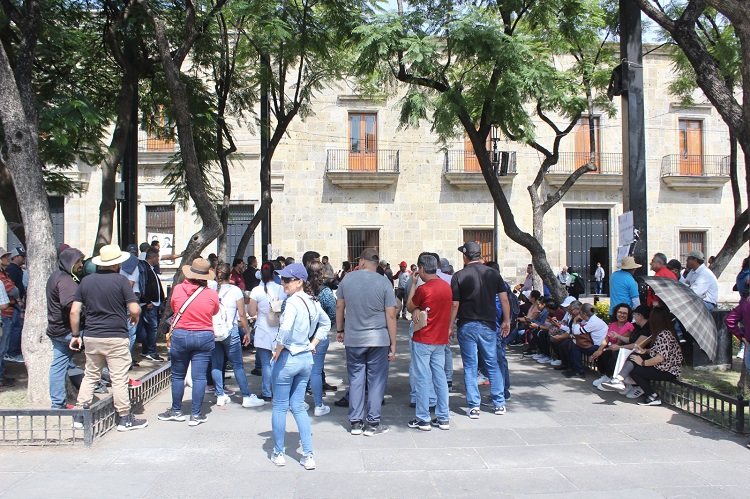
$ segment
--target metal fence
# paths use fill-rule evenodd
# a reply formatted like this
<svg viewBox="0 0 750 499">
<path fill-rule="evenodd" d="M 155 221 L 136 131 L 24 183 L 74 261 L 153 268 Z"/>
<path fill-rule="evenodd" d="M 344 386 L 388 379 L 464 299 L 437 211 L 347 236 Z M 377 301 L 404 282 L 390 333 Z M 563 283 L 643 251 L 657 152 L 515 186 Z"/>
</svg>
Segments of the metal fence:
<svg viewBox="0 0 750 499">
<path fill-rule="evenodd" d="M 577 169 L 591 161 L 591 153 L 563 152 L 559 154 L 558 162 L 549 168 L 548 173 L 553 174 L 571 174 Z M 595 175 L 599 174 L 612 175 L 622 175 L 623 171 L 623 158 L 621 153 L 595 153 L 594 157 L 595 159 L 596 170 L 585 175 Z"/>
<path fill-rule="evenodd" d="M 0 446 L 53 446 L 82 444 L 89 446 L 98 438 L 105 434 L 116 426 L 116 415 L 112 395 L 108 394 L 93 404 L 88 409 L 78 408 L 69 410 L 65 409 L 0 409 Z M 171 382 L 171 363 L 168 362 L 141 378 L 142 386 L 129 389 L 132 408 L 139 408 L 155 397 L 163 390 L 169 387 Z M 74 428 L 74 418 L 83 418 L 83 428 Z"/>
<path fill-rule="evenodd" d="M 453 150 L 445 152 L 444 173 L 481 173 L 481 169 L 476 154 L 473 150 Z M 496 162 L 497 169 L 496 174 L 500 175 L 517 174 L 516 151 L 498 151 L 498 156 Z M 494 151 L 487 151 L 492 160 Z"/>
</svg>

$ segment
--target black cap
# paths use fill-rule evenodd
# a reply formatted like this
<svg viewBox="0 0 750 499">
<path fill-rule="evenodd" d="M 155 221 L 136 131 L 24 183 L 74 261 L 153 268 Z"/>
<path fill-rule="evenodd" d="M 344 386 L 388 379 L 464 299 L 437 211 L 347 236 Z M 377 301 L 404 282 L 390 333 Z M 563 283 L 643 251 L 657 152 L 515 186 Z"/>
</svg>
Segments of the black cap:
<svg viewBox="0 0 750 499">
<path fill-rule="evenodd" d="M 481 256 L 481 248 L 478 243 L 474 242 L 467 242 L 458 248 L 459 251 L 469 258 L 477 258 Z"/>
<path fill-rule="evenodd" d="M 676 259 L 672 259 L 667 262 L 666 266 L 668 269 L 677 270 L 682 270 L 682 266 L 680 261 Z"/>
<path fill-rule="evenodd" d="M 648 319 L 650 314 L 650 309 L 648 306 L 644 305 L 638 305 L 633 311 L 633 313 L 637 313 L 641 315 L 646 319 Z"/>
</svg>

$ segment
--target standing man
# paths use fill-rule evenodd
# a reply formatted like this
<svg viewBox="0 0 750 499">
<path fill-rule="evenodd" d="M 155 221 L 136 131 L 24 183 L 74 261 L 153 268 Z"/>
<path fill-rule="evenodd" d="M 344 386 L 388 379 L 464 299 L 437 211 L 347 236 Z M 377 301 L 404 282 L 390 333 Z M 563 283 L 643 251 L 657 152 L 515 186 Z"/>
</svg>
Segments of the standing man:
<svg viewBox="0 0 750 499">
<path fill-rule="evenodd" d="M 130 324 L 137 323 L 142 310 L 127 278 L 119 273 L 121 263 L 129 259 L 129 253 L 121 251 L 117 245 L 104 245 L 100 251 L 100 255 L 92 259 L 93 263 L 98 266 L 97 272 L 86 277 L 77 288 L 70 313 L 71 339 L 69 344 L 70 350 L 79 351 L 83 344 L 80 331 L 80 319 L 82 307 L 86 308 L 86 331 L 85 348 L 86 364 L 84 378 L 80 388 L 76 405 L 83 406 L 92 402 L 94 389 L 101 376 L 102 369 L 106 363 L 110 372 L 114 405 L 119 417 L 118 431 L 127 431 L 148 426 L 148 421 L 135 418 L 131 412 L 128 390 L 128 373 L 131 363 L 127 325 L 127 310 L 130 316 Z M 74 425 L 81 428 L 83 423 L 79 420 Z"/>
<path fill-rule="evenodd" d="M 406 261 L 402 261 L 399 265 L 399 271 L 393 276 L 397 283 L 396 292 L 396 298 L 402 303 L 401 312 L 401 318 L 406 320 L 407 303 L 406 284 L 412 277 L 412 273 L 408 270 Z"/>
<path fill-rule="evenodd" d="M 568 293 L 570 293 L 571 281 L 571 277 L 568 271 L 568 266 L 563 265 L 561 272 L 557 274 L 557 279 L 565 288 Z"/>
<path fill-rule="evenodd" d="M 687 254 L 686 267 L 690 270 L 685 279 L 686 284 L 702 299 L 705 306 L 710 311 L 716 309 L 718 298 L 718 282 L 716 277 L 710 269 L 704 264 L 704 253 L 694 250 Z"/>
<path fill-rule="evenodd" d="M 74 407 L 67 404 L 66 379 L 68 369 L 76 365 L 71 361 L 75 352 L 69 346 L 72 338 L 70 320 L 70 313 L 78 286 L 80 281 L 79 276 L 83 267 L 84 254 L 76 248 L 67 248 L 61 252 L 58 261 L 58 270 L 52 273 L 47 282 L 46 291 L 48 310 L 48 324 L 46 333 L 52 342 L 53 352 L 53 358 L 49 373 L 50 396 L 52 409 L 63 409 Z"/>
<path fill-rule="evenodd" d="M 26 287 L 24 283 L 24 272 L 22 267 L 26 261 L 26 253 L 23 247 L 15 247 L 11 253 L 11 261 L 7 268 L 7 271 L 14 284 L 19 291 L 19 298 L 14 308 L 11 335 L 8 341 L 8 350 L 4 357 L 5 361 L 20 363 L 24 362 L 21 346 L 21 337 L 24 323 L 24 319 L 26 292 Z"/>
<path fill-rule="evenodd" d="M 16 379 L 5 377 L 5 362 L 4 357 L 8 350 L 13 324 L 13 316 L 15 307 L 20 295 L 19 289 L 15 285 L 7 271 L 8 266 L 11 264 L 10 259 L 11 253 L 0 247 L 0 280 L 4 288 L 7 298 L 7 302 L 0 306 L 2 323 L 2 334 L 0 337 L 0 390 L 14 386 Z M 5 299 L 0 299 L 0 303 L 5 302 Z"/>
<path fill-rule="evenodd" d="M 486 364 L 490 383 L 490 396 L 494 405 L 494 414 L 499 415 L 505 414 L 504 383 L 497 360 L 496 310 L 495 301 L 496 295 L 500 300 L 503 316 L 501 331 L 503 338 L 510 334 L 510 306 L 502 276 L 499 272 L 481 263 L 481 247 L 475 242 L 468 242 L 457 249 L 462 253 L 465 267 L 453 275 L 451 283 L 453 301 L 451 310 L 450 327 L 451 337 L 453 333 L 453 322 L 458 319 L 458 340 L 464 368 L 464 379 L 467 393 L 468 415 L 471 419 L 479 419 L 481 396 L 476 382 L 479 358 Z"/>
<path fill-rule="evenodd" d="M 329 286 L 329 287 L 334 284 L 336 275 L 334 270 L 332 266 L 329 261 L 329 256 L 323 256 L 321 261 L 324 267 L 324 277 L 323 281 L 324 285 Z"/>
<path fill-rule="evenodd" d="M 260 279 L 256 278 L 256 272 L 258 271 L 257 264 L 257 258 L 254 256 L 249 256 L 247 259 L 247 269 L 243 273 L 243 278 L 245 286 L 245 291 L 249 292 L 256 287 L 260 283 Z"/>
<path fill-rule="evenodd" d="M 408 423 L 408 427 L 428 431 L 434 426 L 444 430 L 449 430 L 448 386 L 445 370 L 445 345 L 449 344 L 449 332 L 452 297 L 451 287 L 437 275 L 438 260 L 433 255 L 423 254 L 418 261 L 418 276 L 425 283 L 418 287 L 414 281 L 407 300 L 407 308 L 412 315 L 414 324 L 425 324 L 419 329 L 415 328 L 412 347 L 412 362 L 414 368 L 416 391 L 416 418 Z M 431 386 L 436 398 L 435 420 L 430 419 L 430 404 Z M 415 274 L 413 281 L 418 280 Z"/>
<path fill-rule="evenodd" d="M 387 383 L 389 362 L 394 360 L 396 352 L 397 304 L 392 284 L 377 273 L 379 257 L 375 249 L 367 248 L 361 254 L 358 261 L 359 270 L 348 273 L 339 285 L 336 316 L 337 342 L 343 342 L 346 350 L 347 372 L 350 384 L 349 409 L 349 418 L 351 425 L 351 434 L 371 436 L 387 432 L 388 428 L 380 423 L 382 403 Z M 367 388 L 367 413 L 365 421 L 365 394 Z"/>
<path fill-rule="evenodd" d="M 600 262 L 598 262 L 597 267 L 594 274 L 595 284 L 595 294 L 602 294 L 603 281 L 605 277 L 605 272 Z"/>
<path fill-rule="evenodd" d="M 152 247 L 147 251 L 145 263 L 141 264 L 139 281 L 140 293 L 140 303 L 142 311 L 138 325 L 137 336 L 141 338 L 143 349 L 142 357 L 155 362 L 161 362 L 165 361 L 156 352 L 157 333 L 159 318 L 158 314 L 160 305 L 164 302 L 165 296 L 156 268 L 159 263 L 159 251 Z"/>
<path fill-rule="evenodd" d="M 234 285 L 238 287 L 244 293 L 245 289 L 246 289 L 244 281 L 244 271 L 247 270 L 247 266 L 243 260 L 238 258 L 233 260 L 233 267 L 229 278 L 229 282 Z"/>
<path fill-rule="evenodd" d="M 611 316 L 616 306 L 623 303 L 634 308 L 641 304 L 637 284 L 633 275 L 635 270 L 642 266 L 636 263 L 634 257 L 630 256 L 622 257 L 620 270 L 614 272 L 610 278 L 610 305 L 609 314 Z"/>
</svg>

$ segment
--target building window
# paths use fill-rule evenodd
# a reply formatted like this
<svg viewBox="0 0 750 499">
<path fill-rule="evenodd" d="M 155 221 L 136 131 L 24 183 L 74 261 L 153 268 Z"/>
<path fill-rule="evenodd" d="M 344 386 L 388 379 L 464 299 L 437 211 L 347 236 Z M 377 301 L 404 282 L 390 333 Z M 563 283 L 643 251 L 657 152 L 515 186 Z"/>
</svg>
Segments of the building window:
<svg viewBox="0 0 750 499">
<path fill-rule="evenodd" d="M 574 154 L 574 164 L 576 169 L 590 161 L 591 147 L 589 124 L 589 117 L 581 117 L 574 130 L 575 149 Z M 595 149 L 596 154 L 595 159 L 598 172 L 599 171 L 601 150 L 600 133 L 600 121 L 599 117 L 593 117 Z"/>
<path fill-rule="evenodd" d="M 174 253 L 175 235 L 175 210 L 173 205 L 161 205 L 159 206 L 146 206 L 146 224 L 147 242 L 151 242 L 157 239 L 160 243 L 160 253 L 165 254 L 170 254 Z"/>
<path fill-rule="evenodd" d="M 362 251 L 367 248 L 374 248 L 379 255 L 379 229 L 347 229 L 347 251 L 348 259 L 354 267 L 357 265 L 357 261 Z"/>
<path fill-rule="evenodd" d="M 482 259 L 486 261 L 493 260 L 494 256 L 494 243 L 495 239 L 494 234 L 494 230 L 490 229 L 464 229 L 463 234 L 463 242 L 476 242 L 481 246 Z"/>
<path fill-rule="evenodd" d="M 353 113 L 349 115 L 349 139 L 350 143 L 349 152 L 349 169 L 353 171 L 377 171 L 377 114 L 371 114 Z"/>
<path fill-rule="evenodd" d="M 229 218 L 227 226 L 226 240 L 227 244 L 227 261 L 232 262 L 234 258 L 241 239 L 244 234 L 246 229 L 251 223 L 255 213 L 253 205 L 229 205 Z M 254 241 L 254 235 L 252 235 L 246 247 L 245 253 L 240 257 L 247 262 L 247 257 L 253 255 L 255 246 Z"/>
<path fill-rule="evenodd" d="M 679 236 L 679 248 L 680 260 L 684 266 L 687 259 L 687 254 L 691 251 L 699 251 L 706 255 L 706 231 L 680 231 Z"/>
<path fill-rule="evenodd" d="M 679 126 L 680 158 L 680 175 L 702 175 L 703 169 L 703 151 L 702 146 L 703 142 L 702 127 L 702 120 L 679 119 Z"/>
</svg>

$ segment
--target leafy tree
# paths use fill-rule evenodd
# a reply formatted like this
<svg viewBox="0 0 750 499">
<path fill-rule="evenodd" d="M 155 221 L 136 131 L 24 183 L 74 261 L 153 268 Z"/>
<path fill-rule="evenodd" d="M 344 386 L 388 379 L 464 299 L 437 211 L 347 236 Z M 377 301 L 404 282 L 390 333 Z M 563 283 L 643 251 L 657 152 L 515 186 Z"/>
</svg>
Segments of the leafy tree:
<svg viewBox="0 0 750 499">
<path fill-rule="evenodd" d="M 356 30 L 359 56 L 357 66 L 365 92 L 380 88 L 385 83 L 401 82 L 408 85 L 401 112 L 402 124 L 411 126 L 430 116 L 433 129 L 444 142 L 465 133 L 470 140 L 508 237 L 529 250 L 535 268 L 554 295 L 561 299 L 567 293 L 555 278 L 542 244 L 544 214 L 561 199 L 580 176 L 595 169 L 596 151 L 593 123 L 590 119 L 591 158 L 589 162 L 575 170 L 559 188 L 550 192 L 543 175 L 558 161 L 560 140 L 571 131 L 583 113 L 593 115 L 595 104 L 609 112 L 613 111 L 597 92 L 608 73 L 612 54 L 601 38 L 608 25 L 606 13 L 597 3 L 585 0 L 469 2 L 445 2 L 425 0 L 416 2 L 412 11 L 376 16 Z M 533 209 L 533 235 L 517 225 L 511 206 L 501 187 L 485 144 L 493 126 L 498 126 L 509 139 L 527 144 L 543 154 L 544 158 L 532 184 L 528 187 Z M 551 147 L 543 145 L 536 137 L 533 114 L 537 115 L 555 134 Z M 565 54 L 575 62 L 562 71 L 556 64 Z"/>
</svg>

